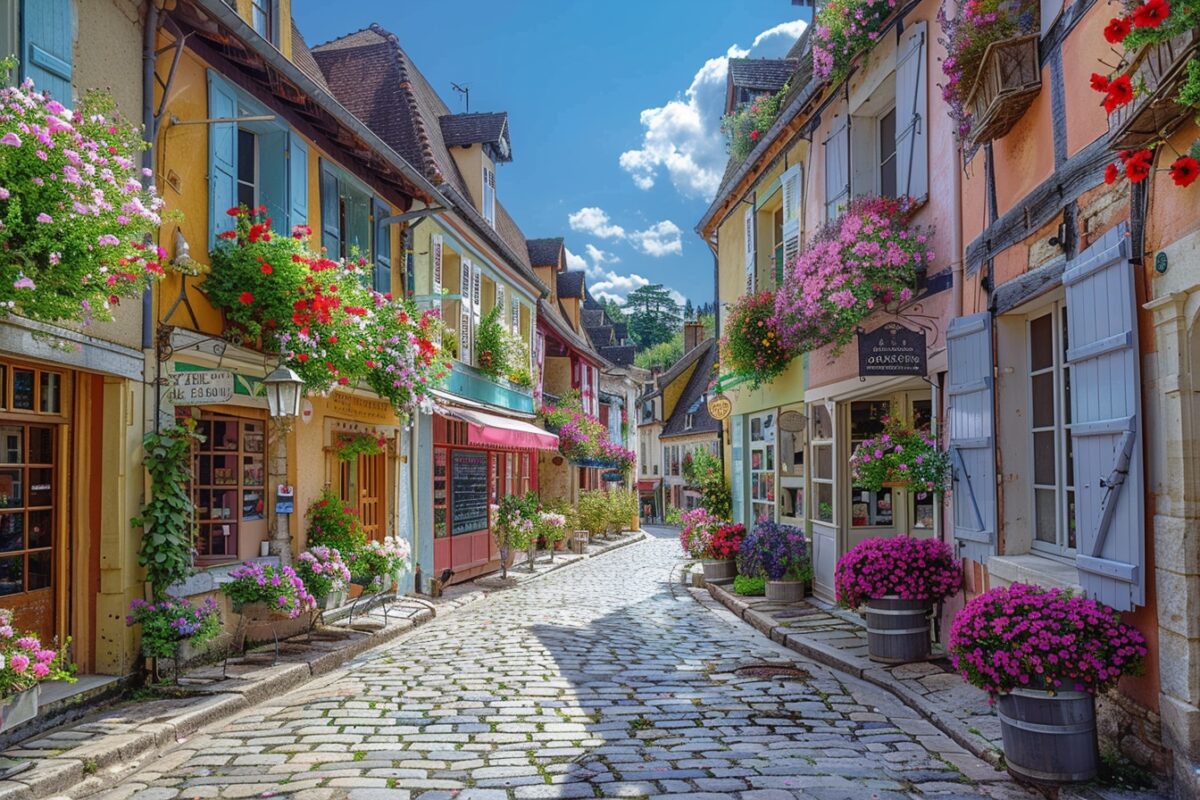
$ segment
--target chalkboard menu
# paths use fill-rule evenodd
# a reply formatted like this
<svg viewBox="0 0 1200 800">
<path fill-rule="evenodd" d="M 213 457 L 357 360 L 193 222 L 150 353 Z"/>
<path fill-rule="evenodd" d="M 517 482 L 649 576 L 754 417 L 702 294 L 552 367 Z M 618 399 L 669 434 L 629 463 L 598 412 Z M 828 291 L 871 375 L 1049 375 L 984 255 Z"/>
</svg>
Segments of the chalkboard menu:
<svg viewBox="0 0 1200 800">
<path fill-rule="evenodd" d="M 486 529 L 488 525 L 488 453 L 454 450 L 452 454 L 451 489 L 452 535 L 456 535 Z"/>
</svg>

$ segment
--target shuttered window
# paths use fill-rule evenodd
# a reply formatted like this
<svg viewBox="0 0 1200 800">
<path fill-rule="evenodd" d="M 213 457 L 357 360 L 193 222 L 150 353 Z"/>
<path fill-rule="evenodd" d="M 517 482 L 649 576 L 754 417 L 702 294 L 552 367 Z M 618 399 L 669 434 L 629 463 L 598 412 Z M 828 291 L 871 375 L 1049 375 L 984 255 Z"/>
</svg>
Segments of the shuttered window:
<svg viewBox="0 0 1200 800">
<path fill-rule="evenodd" d="M 382 222 L 390 213 L 390 206 L 376 198 L 374 205 L 373 214 L 374 236 L 374 251 L 373 288 L 378 292 L 385 294 L 392 293 L 392 265 L 391 226 L 386 225 Z"/>
<path fill-rule="evenodd" d="M 31 79 L 37 90 L 46 92 L 65 106 L 73 106 L 73 51 L 76 25 L 72 0 L 24 0 L 21 4 L 20 33 L 20 48 L 17 52 L 21 77 Z M 6 50 L 5 57 L 14 51 Z"/>
<path fill-rule="evenodd" d="M 841 208 L 849 199 L 850 189 L 849 154 L 849 117 L 845 114 L 835 117 L 829 137 L 824 141 L 825 197 L 825 217 L 827 221 L 837 218 Z"/>
<path fill-rule="evenodd" d="M 744 242 L 745 246 L 744 255 L 745 289 L 748 294 L 756 291 L 755 234 L 755 212 L 752 206 L 745 209 L 744 214 Z"/>
<path fill-rule="evenodd" d="M 287 221 L 289 230 L 299 225 L 306 225 L 308 220 L 308 146 L 295 131 L 289 133 L 288 156 L 288 176 L 289 215 Z"/>
<path fill-rule="evenodd" d="M 918 199 L 928 196 L 928 151 L 927 96 L 928 68 L 927 24 L 920 20 L 907 27 L 903 33 L 897 58 L 895 134 L 896 146 L 896 184 L 898 193 Z"/>
<path fill-rule="evenodd" d="M 495 228 L 495 170 L 485 163 L 483 167 L 482 182 L 482 213 L 486 221 Z"/>
<path fill-rule="evenodd" d="M 952 534 L 961 555 L 983 563 L 995 552 L 997 521 L 997 502 L 992 331 L 991 313 L 985 312 L 951 320 L 947 330 L 948 380 L 947 397 L 949 450 L 952 468 Z"/>
<path fill-rule="evenodd" d="M 783 221 L 782 229 L 783 261 L 784 265 L 790 263 L 799 254 L 800 242 L 802 183 L 802 166 L 798 164 L 789 168 L 781 177 Z"/>
<path fill-rule="evenodd" d="M 1032 504 L 1033 542 L 1035 547 L 1057 553 L 1071 553 L 1076 547 L 1074 520 L 1075 495 L 1073 487 L 1070 430 L 1070 411 L 1067 399 L 1070 393 L 1070 370 L 1065 361 L 1068 340 L 1066 309 L 1059 303 L 1049 309 L 1032 316 L 1026 321 L 1026 338 L 1028 347 L 1030 451 L 1032 456 L 1028 474 L 1032 479 Z"/>
<path fill-rule="evenodd" d="M 444 240 L 440 234 L 436 234 L 431 237 L 431 294 L 436 298 L 442 294 L 443 280 L 444 250 Z"/>
<path fill-rule="evenodd" d="M 473 364 L 473 319 L 471 286 L 472 282 L 473 266 L 469 258 L 463 257 L 461 261 L 460 272 L 460 285 L 461 299 L 459 303 L 459 340 L 460 360 L 466 364 Z"/>
</svg>

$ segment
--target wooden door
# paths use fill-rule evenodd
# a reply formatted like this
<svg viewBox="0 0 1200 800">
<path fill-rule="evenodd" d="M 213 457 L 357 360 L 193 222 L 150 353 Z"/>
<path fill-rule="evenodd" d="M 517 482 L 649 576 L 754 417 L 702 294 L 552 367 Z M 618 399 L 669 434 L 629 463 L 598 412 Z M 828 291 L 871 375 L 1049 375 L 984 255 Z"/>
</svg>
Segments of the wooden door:
<svg viewBox="0 0 1200 800">
<path fill-rule="evenodd" d="M 54 582 L 54 559 L 58 540 L 56 530 L 62 510 L 56 502 L 60 478 L 57 460 L 57 426 L 30 423 L 0 422 L 0 606 L 13 610 L 16 628 L 36 632 L 46 643 L 54 638 L 56 605 Z"/>
<path fill-rule="evenodd" d="M 372 455 L 359 455 L 357 465 L 357 505 L 358 513 L 368 540 L 382 542 L 386 534 L 385 492 L 386 488 L 386 458 L 383 453 Z"/>
</svg>

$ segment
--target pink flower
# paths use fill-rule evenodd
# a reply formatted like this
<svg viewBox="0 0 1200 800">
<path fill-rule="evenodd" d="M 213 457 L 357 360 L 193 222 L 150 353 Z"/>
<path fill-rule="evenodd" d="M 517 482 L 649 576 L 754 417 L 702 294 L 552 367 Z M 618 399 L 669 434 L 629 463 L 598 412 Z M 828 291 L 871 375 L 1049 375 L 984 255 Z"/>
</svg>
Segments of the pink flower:
<svg viewBox="0 0 1200 800">
<path fill-rule="evenodd" d="M 47 224 L 53 223 L 53 218 L 48 214 L 41 212 L 37 215 L 36 220 L 38 223 Z"/>
<path fill-rule="evenodd" d="M 28 668 L 30 664 L 30 658 L 22 653 L 16 653 L 11 656 L 9 660 L 10 665 L 14 672 L 18 674 L 23 674 Z"/>
<path fill-rule="evenodd" d="M 0 138 L 0 144 L 16 147 L 19 147 L 23 144 L 21 139 L 15 132 L 9 132 Z"/>
</svg>

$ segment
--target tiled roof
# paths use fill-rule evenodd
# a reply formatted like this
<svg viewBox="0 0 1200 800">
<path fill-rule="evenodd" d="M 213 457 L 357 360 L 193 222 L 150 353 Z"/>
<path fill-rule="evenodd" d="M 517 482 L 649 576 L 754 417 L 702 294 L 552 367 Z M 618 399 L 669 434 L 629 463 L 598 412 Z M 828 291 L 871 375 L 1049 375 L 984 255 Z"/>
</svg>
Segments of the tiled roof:
<svg viewBox="0 0 1200 800">
<path fill-rule="evenodd" d="M 582 323 L 585 327 L 605 325 L 606 320 L 606 315 L 603 309 L 588 307 L 585 302 L 585 307 L 582 312 L 581 317 Z"/>
<path fill-rule="evenodd" d="M 608 362 L 591 345 L 586 338 L 575 331 L 560 309 L 556 308 L 550 303 L 543 299 L 538 301 L 538 323 L 546 325 L 573 348 L 595 360 L 602 368 L 608 366 Z"/>
<path fill-rule="evenodd" d="M 759 59 L 731 58 L 728 65 L 729 77 L 735 87 L 776 92 L 786 84 L 799 65 L 799 61 L 795 59 Z"/>
<path fill-rule="evenodd" d="M 616 342 L 613 336 L 613 330 L 611 325 L 606 325 L 602 324 L 597 326 L 584 326 L 595 347 L 613 346 Z"/>
<path fill-rule="evenodd" d="M 558 274 L 557 279 L 557 294 L 561 297 L 582 298 L 584 293 L 584 284 L 585 272 L 578 270 L 573 271 L 566 271 Z"/>
<path fill-rule="evenodd" d="M 695 369 L 664 427 L 660 438 L 675 436 L 688 436 L 711 432 L 715 433 L 720 431 L 722 424 L 711 417 L 702 399 L 713 377 L 712 373 L 717 357 L 717 349 L 714 339 L 710 339 L 695 348 L 693 352 L 700 351 L 700 357 Z M 693 416 L 691 429 L 685 429 L 688 413 Z"/>
<path fill-rule="evenodd" d="M 594 310 L 604 308 L 591 294 L 585 285 L 584 308 Z"/>
<path fill-rule="evenodd" d="M 526 240 L 529 259 L 534 267 L 547 266 L 558 267 L 563 249 L 563 239 L 559 237 Z"/>
<path fill-rule="evenodd" d="M 467 146 L 475 144 L 497 144 L 501 161 L 511 161 L 511 153 L 508 129 L 508 116 L 506 112 L 483 112 L 481 113 L 465 113 L 444 115 L 439 119 L 443 140 L 447 146 Z"/>
<path fill-rule="evenodd" d="M 624 367 L 633 366 L 637 351 L 635 345 L 615 345 L 617 346 L 600 347 L 600 354 L 616 366 Z"/>
<path fill-rule="evenodd" d="M 306 76 L 315 82 L 328 93 L 330 88 L 327 82 L 293 18 L 291 27 L 292 33 L 292 61 Z"/>
<path fill-rule="evenodd" d="M 617 323 L 613 325 L 614 331 L 614 336 L 618 342 L 623 342 L 629 338 L 628 331 L 628 325 L 625 323 Z"/>
</svg>

